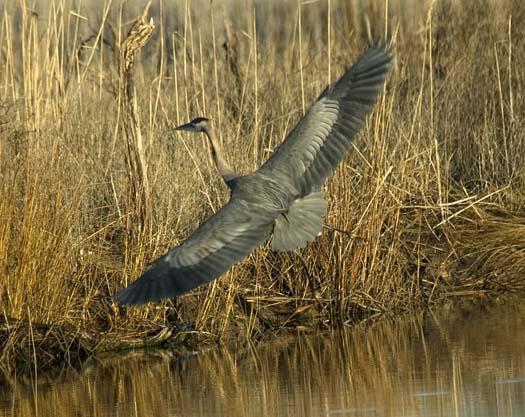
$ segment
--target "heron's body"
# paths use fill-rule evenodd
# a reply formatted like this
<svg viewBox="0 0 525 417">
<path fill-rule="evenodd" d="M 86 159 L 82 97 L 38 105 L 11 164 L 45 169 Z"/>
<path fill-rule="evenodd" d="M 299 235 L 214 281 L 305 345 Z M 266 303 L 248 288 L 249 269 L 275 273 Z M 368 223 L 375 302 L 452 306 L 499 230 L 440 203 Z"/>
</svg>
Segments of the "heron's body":
<svg viewBox="0 0 525 417">
<path fill-rule="evenodd" d="M 139 304 L 181 294 L 199 285 L 209 282 L 226 271 L 232 263 L 239 261 L 250 253 L 273 233 L 271 246 L 273 250 L 291 250 L 303 247 L 321 233 L 326 211 L 326 206 L 321 187 L 346 154 L 356 133 L 360 130 L 368 113 L 374 104 L 386 78 L 391 60 L 391 54 L 383 48 L 371 47 L 359 59 L 335 84 L 325 90 L 270 158 L 256 172 L 243 176 L 238 176 L 225 161 L 219 144 L 205 118 L 198 118 L 176 129 L 205 133 L 210 143 L 212 156 L 219 172 L 231 191 L 230 200 L 224 207 L 202 224 L 191 236 L 158 260 L 135 282 L 114 296 L 121 304 Z"/>
<path fill-rule="evenodd" d="M 233 182 L 231 190 L 231 198 L 238 198 L 244 200 L 248 203 L 268 209 L 274 209 L 279 212 L 285 212 L 288 208 L 291 202 L 298 197 L 298 192 L 295 190 L 263 172 L 257 172 L 236 178 Z"/>
</svg>

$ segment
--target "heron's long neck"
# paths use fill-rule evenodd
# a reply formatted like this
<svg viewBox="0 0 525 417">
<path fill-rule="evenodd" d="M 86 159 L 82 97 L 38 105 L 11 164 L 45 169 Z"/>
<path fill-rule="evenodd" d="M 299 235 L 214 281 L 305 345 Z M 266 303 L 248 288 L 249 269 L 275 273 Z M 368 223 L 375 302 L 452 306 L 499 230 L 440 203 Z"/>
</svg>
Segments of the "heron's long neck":
<svg viewBox="0 0 525 417">
<path fill-rule="evenodd" d="M 227 163 L 224 159 L 221 146 L 219 142 L 216 138 L 211 128 L 209 127 L 204 130 L 204 131 L 210 142 L 211 148 L 211 154 L 219 172 L 226 184 L 229 184 L 229 182 L 238 176 L 233 170 Z"/>
</svg>

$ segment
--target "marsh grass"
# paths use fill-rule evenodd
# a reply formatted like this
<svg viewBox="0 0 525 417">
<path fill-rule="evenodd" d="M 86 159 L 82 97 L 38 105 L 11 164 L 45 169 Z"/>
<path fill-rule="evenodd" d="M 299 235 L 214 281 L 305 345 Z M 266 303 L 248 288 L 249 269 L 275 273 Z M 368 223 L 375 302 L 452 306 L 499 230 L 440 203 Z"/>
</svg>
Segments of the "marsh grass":
<svg viewBox="0 0 525 417">
<path fill-rule="evenodd" d="M 150 12 L 158 29 L 135 61 L 134 76 L 148 178 L 149 229 L 138 239 L 129 238 L 135 226 L 126 147 L 116 51 L 141 9 L 140 4 L 102 1 L 92 9 L 73 1 L 36 2 L 33 9 L 22 0 L 4 3 L 0 25 L 0 191 L 0 291 L 2 315 L 0 363 L 7 370 L 22 364 L 32 369 L 42 364 L 54 329 L 70 329 L 70 344 L 86 354 L 93 350 L 168 339 L 175 323 L 196 321 L 197 334 L 189 337 L 189 342 L 259 336 L 282 328 L 332 326 L 391 311 L 402 312 L 436 303 L 448 296 L 479 296 L 524 288 L 524 191 L 524 39 L 525 6 L 520 2 L 415 2 L 409 12 L 403 1 L 337 2 L 263 2 L 241 9 L 228 2 L 212 10 L 208 2 L 153 3 Z M 265 245 L 210 285 L 174 301 L 122 310 L 107 297 L 138 277 L 150 262 L 190 234 L 201 221 L 221 207 L 228 193 L 211 163 L 203 138 L 173 134 L 172 127 L 200 114 L 212 117 L 231 164 L 242 174 L 257 168 L 283 139 L 316 96 L 357 57 L 370 39 L 391 39 L 396 58 L 384 93 L 351 152 L 327 183 L 328 226 L 321 237 L 298 255 L 273 253 Z"/>
</svg>

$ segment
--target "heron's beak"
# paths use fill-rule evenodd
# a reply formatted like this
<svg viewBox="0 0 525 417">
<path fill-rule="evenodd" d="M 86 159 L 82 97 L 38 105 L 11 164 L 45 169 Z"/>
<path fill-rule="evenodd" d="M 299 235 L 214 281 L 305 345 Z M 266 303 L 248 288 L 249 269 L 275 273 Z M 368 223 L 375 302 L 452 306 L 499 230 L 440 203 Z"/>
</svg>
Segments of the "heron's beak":
<svg viewBox="0 0 525 417">
<path fill-rule="evenodd" d="M 197 131 L 194 124 L 190 123 L 187 123 L 176 127 L 175 130 L 180 131 L 186 131 L 195 132 Z"/>
</svg>

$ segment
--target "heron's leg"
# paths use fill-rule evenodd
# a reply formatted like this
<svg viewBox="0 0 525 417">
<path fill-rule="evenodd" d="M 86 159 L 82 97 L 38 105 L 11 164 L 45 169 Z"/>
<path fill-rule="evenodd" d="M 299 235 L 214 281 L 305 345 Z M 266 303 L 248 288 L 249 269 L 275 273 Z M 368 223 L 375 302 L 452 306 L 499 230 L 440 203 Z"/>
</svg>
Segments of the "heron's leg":
<svg viewBox="0 0 525 417">
<path fill-rule="evenodd" d="M 310 283 L 314 282 L 314 278 L 310 272 L 307 261 L 297 248 L 292 251 L 298 258 L 299 258 L 302 264 L 305 271 L 306 271 L 306 275 L 308 280 L 308 286 L 310 286 Z"/>
<path fill-rule="evenodd" d="M 171 305 L 168 309 L 165 316 L 166 320 L 170 323 L 175 323 L 180 324 L 189 325 L 189 323 L 184 323 L 183 318 L 180 312 L 180 308 L 179 297 L 173 296 L 168 299 Z M 195 323 L 190 324 L 195 328 Z"/>
<path fill-rule="evenodd" d="M 325 223 L 324 227 L 328 230 L 341 233 L 346 235 L 352 239 L 356 240 L 359 243 L 366 243 L 367 240 L 364 237 L 355 235 L 352 231 L 345 230 Z"/>
<path fill-rule="evenodd" d="M 262 324 L 263 330 L 267 330 L 275 328 L 274 327 L 273 323 L 269 320 L 251 303 L 247 301 L 243 294 L 236 292 L 234 298 L 235 303 L 240 307 L 244 314 L 248 317 L 253 316 Z M 262 332 L 257 329 L 253 329 L 260 333 Z"/>
<path fill-rule="evenodd" d="M 310 276 L 308 269 L 308 265 L 305 259 L 301 253 L 300 253 L 298 249 L 294 249 L 292 252 L 300 259 L 309 276 Z"/>
</svg>

